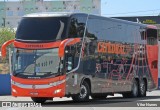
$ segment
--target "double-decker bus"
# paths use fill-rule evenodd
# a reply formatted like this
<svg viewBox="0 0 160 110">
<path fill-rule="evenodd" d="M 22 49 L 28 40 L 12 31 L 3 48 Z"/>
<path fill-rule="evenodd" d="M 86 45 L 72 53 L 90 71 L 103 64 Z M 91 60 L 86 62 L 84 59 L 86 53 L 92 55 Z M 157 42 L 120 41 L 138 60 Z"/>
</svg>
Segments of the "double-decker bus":
<svg viewBox="0 0 160 110">
<path fill-rule="evenodd" d="M 23 17 L 16 31 L 15 39 L 8 41 L 3 44 L 1 49 L 3 58 L 6 56 L 6 48 L 9 44 L 13 43 L 13 48 L 10 54 L 12 89 L 12 95 L 16 97 L 31 97 L 34 102 L 44 103 L 46 100 L 50 100 L 56 97 L 71 97 L 75 101 L 88 101 L 90 96 L 94 99 L 105 99 L 109 95 L 114 95 L 115 92 L 123 95 L 123 97 L 142 97 L 146 96 L 146 91 L 151 91 L 157 88 L 158 80 L 158 65 L 157 67 L 158 57 L 157 28 L 155 26 L 136 23 L 118 19 L 80 13 L 38 13 L 36 14 L 30 14 Z"/>
</svg>

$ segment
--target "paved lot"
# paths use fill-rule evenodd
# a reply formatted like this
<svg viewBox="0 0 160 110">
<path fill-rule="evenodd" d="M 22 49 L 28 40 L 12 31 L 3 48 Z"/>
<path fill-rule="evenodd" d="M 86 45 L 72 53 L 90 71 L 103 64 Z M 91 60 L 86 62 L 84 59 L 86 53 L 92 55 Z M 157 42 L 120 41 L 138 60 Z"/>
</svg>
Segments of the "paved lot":
<svg viewBox="0 0 160 110">
<path fill-rule="evenodd" d="M 123 96 L 119 94 L 117 94 L 113 97 L 114 96 L 108 96 L 106 100 L 92 100 L 91 98 L 89 102 L 81 103 L 77 103 L 73 102 L 71 98 L 54 98 L 54 101 L 50 101 L 45 104 L 42 104 L 43 107 L 41 108 L 31 108 L 34 110 L 40 110 L 44 109 L 49 110 L 53 110 L 52 106 L 53 107 L 57 110 L 67 110 L 65 109 L 71 110 L 70 106 L 71 108 L 72 106 L 72 110 L 106 110 L 107 108 L 112 110 L 116 109 L 121 110 L 139 109 L 146 110 L 158 110 L 156 106 L 155 108 L 156 105 L 160 107 L 160 90 L 155 90 L 157 91 L 149 92 L 147 93 L 147 97 L 143 98 L 126 98 L 126 99 L 121 97 Z M 16 98 L 11 96 L 0 96 L 0 101 L 31 101 L 31 99 L 30 98 L 20 97 Z M 17 108 L 18 107 L 14 108 L 3 108 L 3 110 L 21 110 L 22 108 Z M 148 106 L 145 105 L 145 107 L 138 107 L 138 104 L 145 104 L 148 103 Z M 24 108 L 22 109 L 25 110 L 30 110 L 32 109 L 26 108 Z M 128 108 L 128 107 L 132 107 L 133 108 Z M 46 107 L 48 108 L 45 108 Z M 81 108 L 82 107 L 84 108 Z M 126 108 L 123 108 L 124 107 Z M 137 108 L 134 108 L 135 107 Z"/>
</svg>

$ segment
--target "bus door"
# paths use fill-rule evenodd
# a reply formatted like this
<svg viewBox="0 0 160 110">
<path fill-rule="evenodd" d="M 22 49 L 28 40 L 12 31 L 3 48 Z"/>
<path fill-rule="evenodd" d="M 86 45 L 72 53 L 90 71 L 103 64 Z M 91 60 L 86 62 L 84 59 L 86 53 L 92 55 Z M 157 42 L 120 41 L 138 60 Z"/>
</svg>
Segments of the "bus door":
<svg viewBox="0 0 160 110">
<path fill-rule="evenodd" d="M 158 85 L 158 47 L 157 34 L 157 30 L 155 29 L 148 29 L 147 32 L 147 46 L 146 44 L 147 51 L 148 63 L 151 75 L 151 79 L 152 77 L 154 84 L 152 85 L 157 87 Z"/>
<path fill-rule="evenodd" d="M 67 72 L 71 71 L 73 68 L 74 62 L 73 64 L 74 60 L 74 57 L 70 52 L 66 51 L 65 60 L 65 68 L 66 66 L 65 71 Z"/>
<path fill-rule="evenodd" d="M 68 79 L 69 77 L 69 80 L 67 80 L 67 85 L 65 85 L 69 87 L 66 87 L 66 91 L 71 91 L 69 86 L 73 85 L 77 85 L 79 83 L 77 82 L 78 80 L 77 74 L 72 74 L 76 71 L 77 73 L 77 71 L 82 69 L 80 68 L 78 68 L 79 69 L 72 72 L 72 69 L 73 71 L 76 67 L 77 68 L 79 61 L 80 49 L 81 46 L 79 44 L 81 43 L 77 43 L 77 44 L 70 46 L 66 46 L 65 51 L 65 56 L 63 61 L 64 65 L 65 69 L 64 67 L 64 71 L 66 74 L 66 78 Z"/>
</svg>

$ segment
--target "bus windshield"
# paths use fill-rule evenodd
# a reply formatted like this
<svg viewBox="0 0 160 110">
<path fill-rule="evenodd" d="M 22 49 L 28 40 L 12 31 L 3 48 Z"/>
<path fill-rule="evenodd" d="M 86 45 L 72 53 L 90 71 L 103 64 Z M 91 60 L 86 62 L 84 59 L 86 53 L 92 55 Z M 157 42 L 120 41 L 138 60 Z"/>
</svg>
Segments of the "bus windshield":
<svg viewBox="0 0 160 110">
<path fill-rule="evenodd" d="M 66 37 L 66 32 L 68 17 L 23 17 L 17 29 L 16 35 L 16 39 L 19 40 L 40 41 L 54 41 L 58 40 L 63 39 Z"/>
<path fill-rule="evenodd" d="M 32 77 L 37 78 L 48 77 L 52 76 L 53 77 L 59 75 L 61 72 L 61 68 L 62 70 L 63 66 L 60 62 L 61 62 L 58 56 L 58 48 L 51 49 L 39 50 L 33 50 L 19 49 L 15 48 L 13 52 L 13 65 L 13 75 L 19 77 L 34 78 Z"/>
</svg>

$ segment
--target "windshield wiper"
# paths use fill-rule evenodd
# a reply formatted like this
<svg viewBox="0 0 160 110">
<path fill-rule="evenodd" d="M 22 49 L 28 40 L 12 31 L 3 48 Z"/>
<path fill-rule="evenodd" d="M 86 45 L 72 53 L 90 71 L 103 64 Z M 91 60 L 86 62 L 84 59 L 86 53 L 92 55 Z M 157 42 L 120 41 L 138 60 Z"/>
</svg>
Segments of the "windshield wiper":
<svg viewBox="0 0 160 110">
<path fill-rule="evenodd" d="M 53 72 L 39 72 L 39 73 L 46 73 L 46 75 L 43 76 L 46 76 L 45 78 L 55 77 L 60 75 L 60 73 L 53 73 Z M 50 74 L 50 76 L 48 76 L 48 74 Z M 47 76 L 46 75 L 47 75 Z"/>
<path fill-rule="evenodd" d="M 37 76 L 37 73 L 43 73 L 56 75 L 60 73 L 47 72 L 37 72 L 36 73 Z"/>
<path fill-rule="evenodd" d="M 13 75 L 15 76 L 20 75 L 18 74 L 25 73 L 33 74 L 35 73 L 23 72 L 17 72 Z M 24 75 L 25 74 L 23 74 L 23 75 Z"/>
<path fill-rule="evenodd" d="M 46 73 L 47 74 L 41 75 L 41 76 L 46 76 L 47 75 L 50 74 L 51 76 L 48 76 L 48 79 L 49 77 L 55 77 L 60 75 L 59 73 L 53 73 L 53 72 L 37 72 L 37 73 L 29 73 L 29 72 L 18 72 L 13 75 L 16 76 L 20 74 L 22 75 L 25 75 L 25 74 L 23 74 L 24 73 L 30 74 L 34 76 L 34 75 L 37 76 L 37 73 Z M 22 73 L 22 74 L 21 73 Z M 35 74 L 36 74 L 36 75 Z"/>
</svg>

